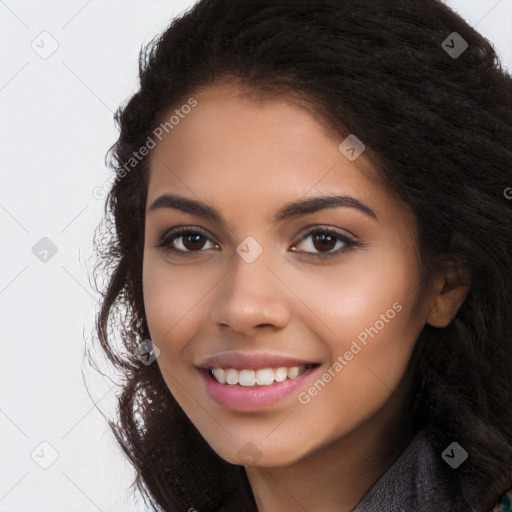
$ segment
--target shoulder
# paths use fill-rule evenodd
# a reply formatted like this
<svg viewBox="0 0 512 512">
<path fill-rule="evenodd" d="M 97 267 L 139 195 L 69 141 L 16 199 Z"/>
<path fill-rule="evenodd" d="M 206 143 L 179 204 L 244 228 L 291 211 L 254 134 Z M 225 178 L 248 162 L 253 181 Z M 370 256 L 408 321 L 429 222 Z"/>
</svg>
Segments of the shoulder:
<svg viewBox="0 0 512 512">
<path fill-rule="evenodd" d="M 501 495 L 498 500 L 493 509 L 488 512 L 512 512 L 512 490 L 509 491 Z"/>
</svg>

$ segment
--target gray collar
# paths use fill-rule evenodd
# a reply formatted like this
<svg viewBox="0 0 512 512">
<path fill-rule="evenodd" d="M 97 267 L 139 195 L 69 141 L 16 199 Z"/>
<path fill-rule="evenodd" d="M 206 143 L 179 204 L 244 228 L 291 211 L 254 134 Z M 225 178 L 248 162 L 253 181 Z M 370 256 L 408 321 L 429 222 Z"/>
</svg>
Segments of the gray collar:
<svg viewBox="0 0 512 512">
<path fill-rule="evenodd" d="M 436 495 L 436 477 L 434 472 L 436 465 L 435 454 L 424 432 L 418 431 L 408 446 L 386 472 L 373 486 L 357 505 L 353 512 L 430 512 L 434 510 L 432 501 Z"/>
</svg>

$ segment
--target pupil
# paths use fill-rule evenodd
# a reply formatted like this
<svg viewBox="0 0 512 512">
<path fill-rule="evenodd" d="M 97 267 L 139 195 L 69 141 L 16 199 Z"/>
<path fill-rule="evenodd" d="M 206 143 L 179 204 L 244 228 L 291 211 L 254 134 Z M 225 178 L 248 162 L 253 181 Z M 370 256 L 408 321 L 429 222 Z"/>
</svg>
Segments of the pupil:
<svg viewBox="0 0 512 512">
<path fill-rule="evenodd" d="M 195 249 L 200 249 L 202 246 L 200 239 L 202 238 L 202 234 L 190 234 L 185 237 L 185 239 L 184 246 L 188 249 L 190 250 Z M 186 243 L 192 244 L 192 247 L 188 247 Z"/>
<path fill-rule="evenodd" d="M 332 235 L 328 234 L 324 234 L 320 235 L 316 235 L 313 237 L 314 241 L 315 249 L 319 250 L 324 249 L 330 250 L 331 249 L 335 246 L 336 242 L 335 238 Z M 317 242 L 320 241 L 320 245 L 321 246 L 317 247 L 316 242 Z"/>
</svg>

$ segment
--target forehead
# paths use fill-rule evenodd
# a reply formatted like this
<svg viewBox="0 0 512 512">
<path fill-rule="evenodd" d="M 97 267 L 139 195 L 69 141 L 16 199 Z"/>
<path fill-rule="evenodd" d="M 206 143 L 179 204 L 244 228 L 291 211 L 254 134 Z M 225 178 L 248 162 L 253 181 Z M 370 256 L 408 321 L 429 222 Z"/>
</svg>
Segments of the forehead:
<svg viewBox="0 0 512 512">
<path fill-rule="evenodd" d="M 344 138 L 328 131 L 318 118 L 307 109 L 298 105 L 294 99 L 283 97 L 263 100 L 229 84 L 209 87 L 193 95 L 198 104 L 186 115 L 182 114 L 178 123 L 158 141 L 150 156 L 150 171 L 148 187 L 148 205 L 162 193 L 169 192 L 212 200 L 238 197 L 243 205 L 264 208 L 273 196 L 277 202 L 287 201 L 316 192 L 341 193 L 363 199 L 377 212 L 389 208 L 392 202 L 398 209 L 397 199 L 383 184 L 376 170 L 364 153 L 352 162 L 337 148 Z M 162 118 L 165 122 L 180 106 L 171 108 Z"/>
</svg>

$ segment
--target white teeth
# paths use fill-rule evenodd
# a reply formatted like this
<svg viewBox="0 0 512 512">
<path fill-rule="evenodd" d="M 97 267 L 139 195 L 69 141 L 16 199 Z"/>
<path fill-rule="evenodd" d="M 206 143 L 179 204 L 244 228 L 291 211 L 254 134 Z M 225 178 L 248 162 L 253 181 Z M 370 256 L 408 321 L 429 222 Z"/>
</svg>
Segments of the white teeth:
<svg viewBox="0 0 512 512">
<path fill-rule="evenodd" d="M 288 376 L 288 370 L 286 367 L 282 367 L 275 370 L 274 371 L 274 380 L 277 382 L 283 382 Z"/>
<path fill-rule="evenodd" d="M 238 371 L 234 369 L 229 369 L 225 371 L 226 380 L 227 384 L 234 385 L 234 384 L 238 384 Z"/>
<path fill-rule="evenodd" d="M 213 374 L 213 375 L 216 379 L 217 380 L 223 384 L 227 383 L 226 382 L 225 372 L 223 369 L 217 368 L 212 370 Z"/>
<path fill-rule="evenodd" d="M 256 383 L 259 385 L 271 385 L 274 381 L 275 378 L 273 369 L 267 368 L 265 369 L 260 369 L 256 371 Z"/>
<path fill-rule="evenodd" d="M 299 372 L 300 367 L 292 367 L 288 369 L 288 378 L 293 379 L 297 377 Z"/>
<path fill-rule="evenodd" d="M 254 386 L 256 382 L 256 378 L 255 373 L 253 370 L 243 370 L 239 372 L 238 379 L 238 383 L 242 386 Z"/>
<path fill-rule="evenodd" d="M 263 386 L 271 385 L 275 382 L 284 382 L 287 378 L 292 379 L 297 378 L 306 368 L 306 366 L 297 366 L 293 367 L 281 367 L 273 369 L 269 368 L 254 370 L 248 369 L 238 370 L 231 368 L 227 369 L 217 368 L 211 369 L 211 373 L 216 380 L 223 384 L 235 385 L 238 384 L 247 387 L 252 387 L 256 385 Z"/>
</svg>

